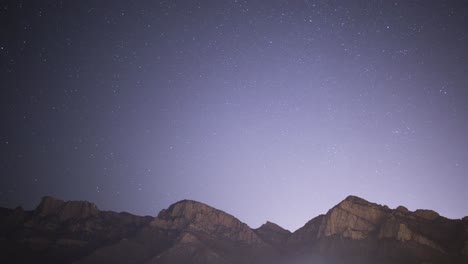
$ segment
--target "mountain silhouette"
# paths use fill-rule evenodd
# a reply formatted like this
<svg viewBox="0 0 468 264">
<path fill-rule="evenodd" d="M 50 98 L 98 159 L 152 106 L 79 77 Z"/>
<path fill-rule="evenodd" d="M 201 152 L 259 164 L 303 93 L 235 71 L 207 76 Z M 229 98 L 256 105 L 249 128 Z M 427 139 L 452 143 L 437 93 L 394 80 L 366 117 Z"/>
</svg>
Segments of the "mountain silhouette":
<svg viewBox="0 0 468 264">
<path fill-rule="evenodd" d="M 302 264 L 313 263 L 468 263 L 468 217 L 456 220 L 446 218 L 431 210 L 417 210 L 413 212 L 402 206 L 392 209 L 386 206 L 372 203 L 355 196 L 349 196 L 326 213 L 313 218 L 295 232 L 291 232 L 274 223 L 268 222 L 254 230 L 230 214 L 199 202 L 190 200 L 182 200 L 161 211 L 156 217 L 143 216 L 99 210 L 95 204 L 85 201 L 63 201 L 46 195 L 34 211 L 26 211 L 21 208 L 12 209 L 0 208 L 0 263 L 65 263 L 88 264 L 94 263 L 147 264 L 180 264 L 184 263 L 203 264 L 271 263 L 275 264 L 292 263 Z"/>
</svg>

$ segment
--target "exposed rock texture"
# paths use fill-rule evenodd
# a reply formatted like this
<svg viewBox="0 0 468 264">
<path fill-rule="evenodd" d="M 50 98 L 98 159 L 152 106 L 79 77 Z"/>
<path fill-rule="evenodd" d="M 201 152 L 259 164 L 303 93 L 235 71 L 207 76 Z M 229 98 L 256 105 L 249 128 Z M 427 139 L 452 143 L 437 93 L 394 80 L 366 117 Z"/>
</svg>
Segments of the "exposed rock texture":
<svg viewBox="0 0 468 264">
<path fill-rule="evenodd" d="M 0 208 L 0 263 L 70 263 L 81 264 L 102 263 L 125 264 L 129 263 L 142 264 L 180 264 L 184 263 L 199 264 L 226 264 L 249 263 L 261 264 L 310 263 L 455 263 L 468 263 L 468 217 L 458 220 L 447 219 L 430 210 L 417 210 L 413 212 L 402 206 L 392 210 L 385 206 L 379 205 L 354 196 L 350 196 L 324 214 L 312 219 L 301 228 L 292 233 L 271 222 L 266 223 L 257 229 L 252 229 L 231 215 L 202 203 L 188 200 L 180 201 L 161 211 L 157 217 L 142 217 L 129 214 L 100 211 L 94 204 L 84 201 L 64 201 L 45 196 L 35 211 L 26 211 L 21 208 L 11 209 Z"/>
<path fill-rule="evenodd" d="M 439 214 L 434 211 L 430 210 L 419 209 L 414 212 L 414 213 L 416 216 L 429 220 L 434 220 L 441 216 L 439 216 Z"/>
<path fill-rule="evenodd" d="M 202 203 L 189 200 L 183 200 L 172 205 L 167 209 L 162 210 L 148 225 L 137 234 L 126 241 L 96 252 L 88 256 L 78 263 L 140 263 L 156 263 L 160 264 L 197 263 L 267 263 L 270 253 L 271 246 L 266 243 L 249 227 L 231 215 Z M 122 262 L 114 256 L 123 250 L 120 248 L 126 248 L 126 258 L 133 259 L 129 262 Z M 155 238 L 160 243 L 156 246 L 154 242 L 148 241 Z M 145 248 L 140 247 L 142 243 L 153 246 Z M 152 234 L 150 239 L 147 234 Z"/>
<path fill-rule="evenodd" d="M 187 232 L 211 234 L 209 236 L 215 236 L 219 238 L 225 238 L 234 241 L 244 242 L 248 244 L 262 243 L 262 241 L 248 226 L 232 216 L 222 211 L 216 209 L 207 205 L 196 201 L 185 200 L 174 204 L 166 210 L 162 210 L 156 218 L 151 223 L 152 226 L 158 227 L 163 229 L 180 230 Z"/>
<path fill-rule="evenodd" d="M 293 247 L 302 246 L 309 246 L 317 241 L 318 238 L 317 238 L 321 224 L 325 216 L 326 215 L 320 215 L 316 217 L 307 222 L 304 226 L 300 228 L 293 233 L 291 235 L 288 240 L 288 244 Z"/>
<path fill-rule="evenodd" d="M 69 201 L 65 202 L 54 198 L 49 196 L 45 196 L 42 200 L 36 210 L 36 213 L 43 217 L 54 216 L 58 217 L 59 221 L 65 221 L 71 219 L 82 219 L 90 217 L 98 214 L 99 212 L 98 208 L 92 203 L 85 201 Z"/>
<path fill-rule="evenodd" d="M 405 222 L 407 222 L 401 219 L 399 221 L 397 218 L 390 216 L 389 219 L 384 222 L 380 230 L 379 235 L 379 239 L 389 239 L 387 238 L 395 239 L 402 242 L 406 242 L 410 241 L 421 245 L 426 246 L 439 251 L 444 252 L 441 246 L 440 246 L 435 242 L 419 233 L 412 231 Z"/>
<path fill-rule="evenodd" d="M 1 250 L 0 263 L 32 263 L 39 259 L 44 263 L 68 263 L 77 258 L 90 253 L 99 247 L 111 244 L 133 234 L 140 228 L 150 222 L 151 218 L 132 215 L 127 213 L 120 213 L 99 211 L 94 204 L 84 201 L 71 201 L 67 202 L 51 197 L 44 197 L 35 211 L 25 211 L 20 208 L 11 211 L 0 219 L 0 246 Z"/>
<path fill-rule="evenodd" d="M 329 211 L 326 215 L 319 229 L 318 237 L 326 237 L 336 235 L 352 239 L 364 239 L 377 230 L 384 217 L 385 217 L 389 210 L 376 204 L 370 203 L 358 197 L 350 196 Z"/>
<path fill-rule="evenodd" d="M 267 221 L 267 222 L 257 229 L 255 231 L 260 237 L 262 240 L 269 244 L 277 246 L 283 246 L 287 241 L 291 234 L 292 233 L 288 230 L 284 229 L 278 225 L 274 223 Z"/>
</svg>

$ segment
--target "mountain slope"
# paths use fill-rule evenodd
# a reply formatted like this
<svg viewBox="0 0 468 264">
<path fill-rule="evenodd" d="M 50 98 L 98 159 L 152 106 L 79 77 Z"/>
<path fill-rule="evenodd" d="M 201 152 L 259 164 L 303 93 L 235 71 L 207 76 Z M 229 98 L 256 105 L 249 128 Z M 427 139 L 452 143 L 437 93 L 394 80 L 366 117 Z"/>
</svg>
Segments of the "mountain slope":
<svg viewBox="0 0 468 264">
<path fill-rule="evenodd" d="M 81 264 L 100 263 L 136 263 L 147 264 L 212 263 L 223 264 L 246 263 L 423 263 L 468 263 L 468 216 L 461 220 L 447 219 L 430 210 L 418 210 L 412 212 L 401 206 L 393 210 L 385 206 L 369 202 L 356 196 L 349 196 L 324 214 L 312 219 L 301 228 L 292 233 L 269 221 L 257 229 L 252 229 L 233 216 L 202 203 L 189 200 L 180 201 L 161 211 L 157 217 L 144 217 L 123 213 L 101 211 L 94 204 L 84 201 L 63 201 L 50 197 L 45 197 L 33 212 L 20 209 L 0 209 L 0 263 L 77 263 Z"/>
<path fill-rule="evenodd" d="M 376 259 L 391 260 L 397 263 L 417 263 L 421 261 L 428 261 L 432 263 L 447 263 L 447 261 L 454 263 L 462 260 L 462 249 L 467 240 L 463 235 L 463 221 L 449 219 L 439 216 L 436 212 L 428 210 L 418 210 L 411 212 L 401 206 L 394 210 L 389 209 L 388 207 L 369 202 L 359 197 L 350 196 L 328 211 L 326 215 L 322 218 L 314 239 L 313 234 L 306 237 L 312 240 L 313 251 L 330 256 L 341 255 L 359 258 L 365 256 Z M 298 233 L 304 232 L 300 229 Z"/>
<path fill-rule="evenodd" d="M 112 244 L 124 238 L 131 236 L 151 221 L 152 217 L 145 217 L 137 216 L 126 213 L 118 213 L 99 210 L 94 204 L 84 201 L 71 201 L 67 202 L 50 197 L 44 197 L 38 207 L 33 211 L 24 211 L 21 207 L 14 210 L 5 210 L 0 219 L 0 245 L 2 249 L 0 255 L 0 263 L 35 263 L 38 259 L 48 263 L 67 263 L 92 252 L 100 247 Z"/>
</svg>

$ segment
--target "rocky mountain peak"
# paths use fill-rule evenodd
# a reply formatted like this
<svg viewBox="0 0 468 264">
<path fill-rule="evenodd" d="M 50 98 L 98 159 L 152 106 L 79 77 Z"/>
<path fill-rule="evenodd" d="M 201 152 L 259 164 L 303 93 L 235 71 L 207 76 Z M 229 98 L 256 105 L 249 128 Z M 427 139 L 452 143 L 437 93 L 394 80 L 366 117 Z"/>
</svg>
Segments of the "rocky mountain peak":
<svg viewBox="0 0 468 264">
<path fill-rule="evenodd" d="M 369 234 L 377 230 L 378 226 L 389 210 L 388 208 L 374 203 L 369 202 L 359 197 L 350 195 L 336 206 L 329 210 L 323 220 L 319 229 L 318 237 L 326 237 L 335 235 L 339 235 L 346 238 L 355 239 L 362 239 L 368 237 Z"/>
<path fill-rule="evenodd" d="M 244 223 L 227 213 L 207 205 L 203 203 L 190 200 L 182 200 L 161 211 L 155 219 L 151 223 L 151 225 L 159 228 L 180 230 L 183 232 L 189 232 L 209 234 L 234 240 L 245 241 L 243 242 L 252 243 L 261 242 L 257 235 Z"/>
<path fill-rule="evenodd" d="M 404 214 L 410 213 L 410 211 L 405 207 L 400 205 L 400 207 L 399 205 L 396 209 L 396 211 L 400 212 Z"/>
<path fill-rule="evenodd" d="M 197 214 L 206 213 L 210 213 L 215 212 L 220 210 L 214 208 L 203 203 L 191 200 L 182 200 L 173 204 L 166 209 L 163 209 L 158 215 L 159 218 L 182 217 L 188 219 L 194 218 Z"/>
<path fill-rule="evenodd" d="M 46 216 L 56 212 L 64 203 L 64 201 L 62 200 L 57 199 L 51 196 L 44 196 L 41 200 L 40 204 L 37 206 L 36 211 L 38 213 L 42 216 Z"/>
<path fill-rule="evenodd" d="M 418 209 L 413 213 L 417 216 L 423 218 L 427 220 L 434 220 L 440 217 L 440 215 L 436 212 L 432 210 L 422 209 Z"/>
<path fill-rule="evenodd" d="M 292 233 L 271 222 L 267 222 L 256 229 L 252 229 L 230 214 L 196 201 L 184 200 L 176 203 L 161 211 L 157 217 L 140 217 L 129 214 L 98 210 L 93 203 L 82 201 L 63 201 L 46 195 L 34 211 L 0 208 L 0 263 L 74 263 L 78 264 L 115 263 L 125 264 L 130 263 L 144 264 L 155 263 L 165 264 L 190 263 L 315 263 L 315 256 L 326 259 L 331 255 L 334 262 L 334 256 L 343 256 L 343 263 L 369 263 L 375 263 L 385 259 L 392 263 L 468 263 L 468 217 L 456 220 L 443 217 L 431 210 L 410 211 L 402 206 L 392 210 L 385 206 L 369 202 L 356 196 L 348 196 L 324 215 L 317 216 Z M 363 257 L 357 262 L 351 260 L 353 256 Z"/>
<path fill-rule="evenodd" d="M 291 233 L 290 231 L 285 229 L 274 223 L 267 221 L 267 222 L 255 230 L 255 232 L 259 235 L 261 239 L 272 245 L 281 245 L 286 242 L 289 237 Z"/>
<path fill-rule="evenodd" d="M 347 202 L 362 205 L 364 206 L 369 205 L 377 205 L 374 203 L 372 203 L 360 197 L 354 195 L 350 195 L 346 197 L 341 203 Z"/>
<path fill-rule="evenodd" d="M 286 234 L 290 234 L 291 232 L 272 222 L 268 221 L 266 223 L 260 226 L 257 230 L 261 230 L 273 232 L 278 233 Z"/>
<path fill-rule="evenodd" d="M 37 214 L 43 217 L 52 216 L 58 217 L 60 221 L 65 221 L 71 219 L 80 219 L 87 218 L 91 216 L 96 215 L 99 211 L 96 205 L 87 201 L 65 201 L 49 196 L 44 196 L 35 211 Z"/>
</svg>

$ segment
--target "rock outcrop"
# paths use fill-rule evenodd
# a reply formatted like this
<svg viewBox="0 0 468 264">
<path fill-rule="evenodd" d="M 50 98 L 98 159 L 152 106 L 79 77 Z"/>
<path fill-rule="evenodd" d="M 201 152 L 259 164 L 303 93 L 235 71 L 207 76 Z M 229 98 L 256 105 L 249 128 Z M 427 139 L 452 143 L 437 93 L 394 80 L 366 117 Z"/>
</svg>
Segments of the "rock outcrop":
<svg viewBox="0 0 468 264">
<path fill-rule="evenodd" d="M 137 216 L 126 213 L 120 213 L 100 211 L 94 204 L 86 201 L 63 201 L 46 195 L 41 201 L 37 208 L 31 212 L 18 208 L 3 215 L 0 221 L 0 247 L 3 252 L 0 256 L 0 263 L 33 263 L 38 259 L 45 263 L 67 263 L 92 252 L 97 248 L 109 245 L 133 234 L 148 223 L 153 218 Z"/>
<path fill-rule="evenodd" d="M 325 216 L 318 232 L 318 238 L 337 235 L 344 238 L 357 239 L 362 239 L 366 238 L 371 234 L 377 231 L 381 222 L 389 211 L 389 209 L 379 205 L 365 201 L 365 200 L 355 196 L 348 196 L 347 198 L 329 211 Z"/>
<path fill-rule="evenodd" d="M 290 231 L 285 229 L 274 223 L 267 221 L 266 223 L 261 226 L 257 229 L 255 229 L 255 231 L 260 238 L 267 243 L 278 247 L 282 247 L 286 243 L 289 238 L 291 234 L 291 232 Z"/>
<path fill-rule="evenodd" d="M 288 239 L 288 243 L 291 247 L 306 246 L 310 247 L 314 243 L 318 240 L 317 235 L 318 237 L 319 230 L 325 215 L 319 215 L 309 221 L 302 227 L 297 230 L 293 233 L 291 235 Z"/>
<path fill-rule="evenodd" d="M 199 202 L 188 200 L 184 200 L 171 205 L 168 209 L 162 210 L 159 214 L 151 223 L 151 225 L 159 228 L 171 230 L 177 230 L 185 232 L 191 232 L 197 234 L 209 234 L 210 236 L 214 236 L 220 239 L 227 239 L 248 244 L 262 243 L 262 240 L 248 226 L 229 214 Z"/>
<path fill-rule="evenodd" d="M 57 217 L 61 221 L 66 221 L 70 219 L 84 219 L 93 216 L 98 215 L 99 211 L 96 205 L 92 203 L 85 201 L 67 201 L 67 202 L 54 198 L 50 196 L 43 197 L 41 202 L 35 211 L 38 214 L 43 217 L 48 217 L 53 216 Z"/>
<path fill-rule="evenodd" d="M 435 220 L 440 216 L 437 212 L 430 210 L 419 209 L 414 212 L 415 213 L 413 214 L 419 217 L 429 220 Z"/>
<path fill-rule="evenodd" d="M 173 264 L 192 263 L 196 264 L 211 263 L 250 263 L 254 260 L 258 263 L 268 263 L 266 259 L 272 254 L 266 253 L 271 247 L 266 243 L 249 227 L 231 215 L 202 203 L 189 200 L 183 200 L 172 205 L 168 208 L 163 210 L 154 218 L 138 233 L 127 240 L 97 251 L 77 263 L 81 264 L 102 263 L 144 263 Z M 116 259 L 114 255 L 119 255 L 123 248 L 125 248 L 125 258 L 132 261 L 121 262 L 122 257 Z M 152 245 L 151 247 L 142 247 L 141 244 Z"/>
<path fill-rule="evenodd" d="M 125 264 L 129 263 L 142 264 L 180 264 L 184 263 L 201 264 L 225 264 L 248 263 L 262 264 L 305 263 L 451 263 L 468 263 L 468 217 L 458 220 L 447 219 L 430 210 L 417 210 L 413 212 L 402 206 L 393 210 L 385 206 L 369 202 L 356 196 L 349 196 L 326 213 L 312 219 L 293 233 L 269 221 L 257 229 L 252 229 L 230 214 L 196 201 L 185 200 L 178 202 L 163 210 L 155 217 L 142 217 L 129 214 L 101 211 L 94 204 L 84 201 L 65 201 L 45 196 L 34 211 L 26 211 L 21 208 L 11 209 L 0 208 L 0 263 L 63 263 L 86 264 L 102 263 Z"/>
</svg>

